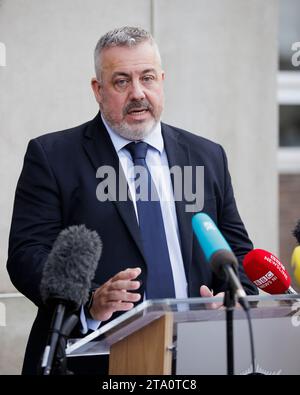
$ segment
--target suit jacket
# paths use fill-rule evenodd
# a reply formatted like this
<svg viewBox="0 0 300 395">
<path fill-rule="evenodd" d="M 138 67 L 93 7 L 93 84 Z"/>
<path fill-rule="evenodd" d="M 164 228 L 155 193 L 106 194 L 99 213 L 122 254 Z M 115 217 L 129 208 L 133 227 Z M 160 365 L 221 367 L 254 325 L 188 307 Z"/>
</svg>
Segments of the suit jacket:
<svg viewBox="0 0 300 395">
<path fill-rule="evenodd" d="M 24 372 L 33 373 L 46 341 L 47 334 L 50 326 L 51 314 L 42 304 L 39 287 L 44 263 L 59 232 L 66 227 L 77 224 L 85 224 L 87 228 L 98 231 L 103 243 L 103 250 L 94 279 L 95 285 L 101 285 L 118 272 L 127 268 L 138 266 L 142 268 L 140 293 L 144 292 L 143 286 L 146 282 L 147 268 L 144 260 L 140 236 L 134 208 L 131 201 L 98 201 L 96 195 L 97 186 L 101 180 L 96 178 L 96 169 L 107 164 L 115 169 L 119 178 L 119 160 L 99 113 L 93 120 L 74 128 L 41 136 L 30 141 L 25 157 L 22 171 L 17 185 L 9 243 L 9 253 L 7 267 L 12 281 L 16 288 L 40 308 L 33 326 L 27 347 Z M 166 151 L 170 167 L 175 166 L 204 166 L 205 191 L 203 212 L 207 213 L 215 222 L 226 239 L 240 262 L 239 273 L 242 284 L 248 294 L 256 294 L 257 290 L 244 273 L 241 263 L 244 255 L 253 248 L 237 210 L 227 164 L 226 156 L 221 146 L 208 140 L 174 127 L 162 123 L 162 132 Z M 205 262 L 202 251 L 192 231 L 191 220 L 193 214 L 185 211 L 185 200 L 176 202 L 176 208 L 184 266 L 188 283 L 188 296 L 193 297 L 199 296 L 199 287 L 204 284 L 213 289 L 216 293 L 226 289 L 226 285 L 213 274 L 209 265 Z"/>
</svg>

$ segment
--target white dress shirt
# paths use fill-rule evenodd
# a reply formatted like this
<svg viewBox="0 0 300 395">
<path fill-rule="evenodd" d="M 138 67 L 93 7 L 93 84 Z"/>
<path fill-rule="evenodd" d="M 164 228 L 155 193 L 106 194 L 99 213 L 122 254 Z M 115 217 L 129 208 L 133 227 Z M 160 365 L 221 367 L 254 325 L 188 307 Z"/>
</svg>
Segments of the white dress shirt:
<svg viewBox="0 0 300 395">
<path fill-rule="evenodd" d="M 146 162 L 160 199 L 162 213 L 170 259 L 174 283 L 176 298 L 187 298 L 187 284 L 180 244 L 177 218 L 172 185 L 169 169 L 169 166 L 161 131 L 161 125 L 159 122 L 153 131 L 143 141 L 149 145 L 146 157 Z M 102 116 L 103 122 L 108 132 L 119 159 L 127 181 L 138 221 L 138 215 L 135 198 L 135 194 L 134 165 L 130 153 L 125 147 L 128 144 L 133 141 L 124 138 L 110 128 Z M 87 328 L 94 330 L 98 328 L 101 322 L 88 319 L 85 320 L 83 309 L 81 311 L 81 320 L 83 328 L 83 333 L 86 333 Z"/>
</svg>

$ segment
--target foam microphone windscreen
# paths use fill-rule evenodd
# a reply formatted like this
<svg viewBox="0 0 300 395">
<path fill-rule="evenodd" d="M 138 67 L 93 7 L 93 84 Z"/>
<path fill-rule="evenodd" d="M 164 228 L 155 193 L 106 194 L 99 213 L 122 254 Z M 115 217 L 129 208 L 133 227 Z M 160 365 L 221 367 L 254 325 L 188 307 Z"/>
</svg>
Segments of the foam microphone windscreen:
<svg viewBox="0 0 300 395">
<path fill-rule="evenodd" d="M 270 294 L 281 294 L 287 292 L 290 286 L 291 278 L 283 265 L 275 255 L 267 251 L 260 249 L 255 249 L 247 253 L 243 261 L 244 270 L 249 278 L 257 287 Z"/>
<path fill-rule="evenodd" d="M 79 307 L 87 302 L 92 280 L 100 258 L 102 250 L 102 243 L 99 236 L 96 231 L 89 230 L 83 225 L 74 225 L 60 232 L 49 254 L 44 266 L 40 288 L 42 299 L 44 303 L 48 303 L 54 300 L 66 304 L 71 308 L 75 310 L 79 309 Z"/>
</svg>

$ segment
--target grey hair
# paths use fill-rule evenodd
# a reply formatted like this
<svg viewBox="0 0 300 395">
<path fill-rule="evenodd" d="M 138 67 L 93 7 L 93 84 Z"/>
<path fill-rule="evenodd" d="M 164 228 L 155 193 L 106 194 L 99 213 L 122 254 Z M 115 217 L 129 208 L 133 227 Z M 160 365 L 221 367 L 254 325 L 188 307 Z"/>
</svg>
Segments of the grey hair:
<svg viewBox="0 0 300 395">
<path fill-rule="evenodd" d="M 137 27 L 124 26 L 110 31 L 103 35 L 98 41 L 94 51 L 94 56 L 95 72 L 98 80 L 101 80 L 101 54 L 102 50 L 107 48 L 120 46 L 127 47 L 132 47 L 144 42 L 148 42 L 153 45 L 157 53 L 158 59 L 161 64 L 161 59 L 158 47 L 154 39 L 151 34 L 147 31 L 141 28 Z"/>
</svg>

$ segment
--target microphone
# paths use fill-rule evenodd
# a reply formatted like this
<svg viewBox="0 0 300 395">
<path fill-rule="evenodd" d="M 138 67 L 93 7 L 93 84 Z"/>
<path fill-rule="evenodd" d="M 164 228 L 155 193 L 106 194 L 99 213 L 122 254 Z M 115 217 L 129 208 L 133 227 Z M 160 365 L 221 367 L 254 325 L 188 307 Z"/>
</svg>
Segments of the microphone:
<svg viewBox="0 0 300 395">
<path fill-rule="evenodd" d="M 196 213 L 192 219 L 192 225 L 194 232 L 203 251 L 205 258 L 210 264 L 215 274 L 221 279 L 227 281 L 227 279 L 237 296 L 240 303 L 244 308 L 248 308 L 248 302 L 244 298 L 246 294 L 241 284 L 237 275 L 238 262 L 229 245 L 211 218 L 206 213 Z"/>
<path fill-rule="evenodd" d="M 300 246 L 296 246 L 292 254 L 291 261 L 291 265 L 294 271 L 294 277 L 299 285 L 300 285 Z"/>
<path fill-rule="evenodd" d="M 46 345 L 42 361 L 43 375 L 50 375 L 54 358 L 56 353 L 61 330 L 66 312 L 74 312 L 87 302 L 91 285 L 102 251 L 102 243 L 99 236 L 96 231 L 90 231 L 83 225 L 74 225 L 60 232 L 49 254 L 44 266 L 41 280 L 40 289 L 42 299 L 45 304 L 55 308 L 47 345 Z"/>
<path fill-rule="evenodd" d="M 294 277 L 299 285 L 300 285 L 300 245 L 299 245 L 298 245 L 294 250 L 292 254 L 291 261 L 291 265 L 294 270 Z M 299 220 L 294 230 L 293 229 L 293 234 L 295 237 L 298 243 L 298 244 L 300 244 L 300 220 Z"/>
<path fill-rule="evenodd" d="M 255 249 L 246 254 L 243 261 L 244 270 L 251 281 L 260 289 L 270 294 L 298 294 L 290 285 L 291 283 L 291 278 L 283 265 L 275 255 L 262 249 Z"/>
</svg>

